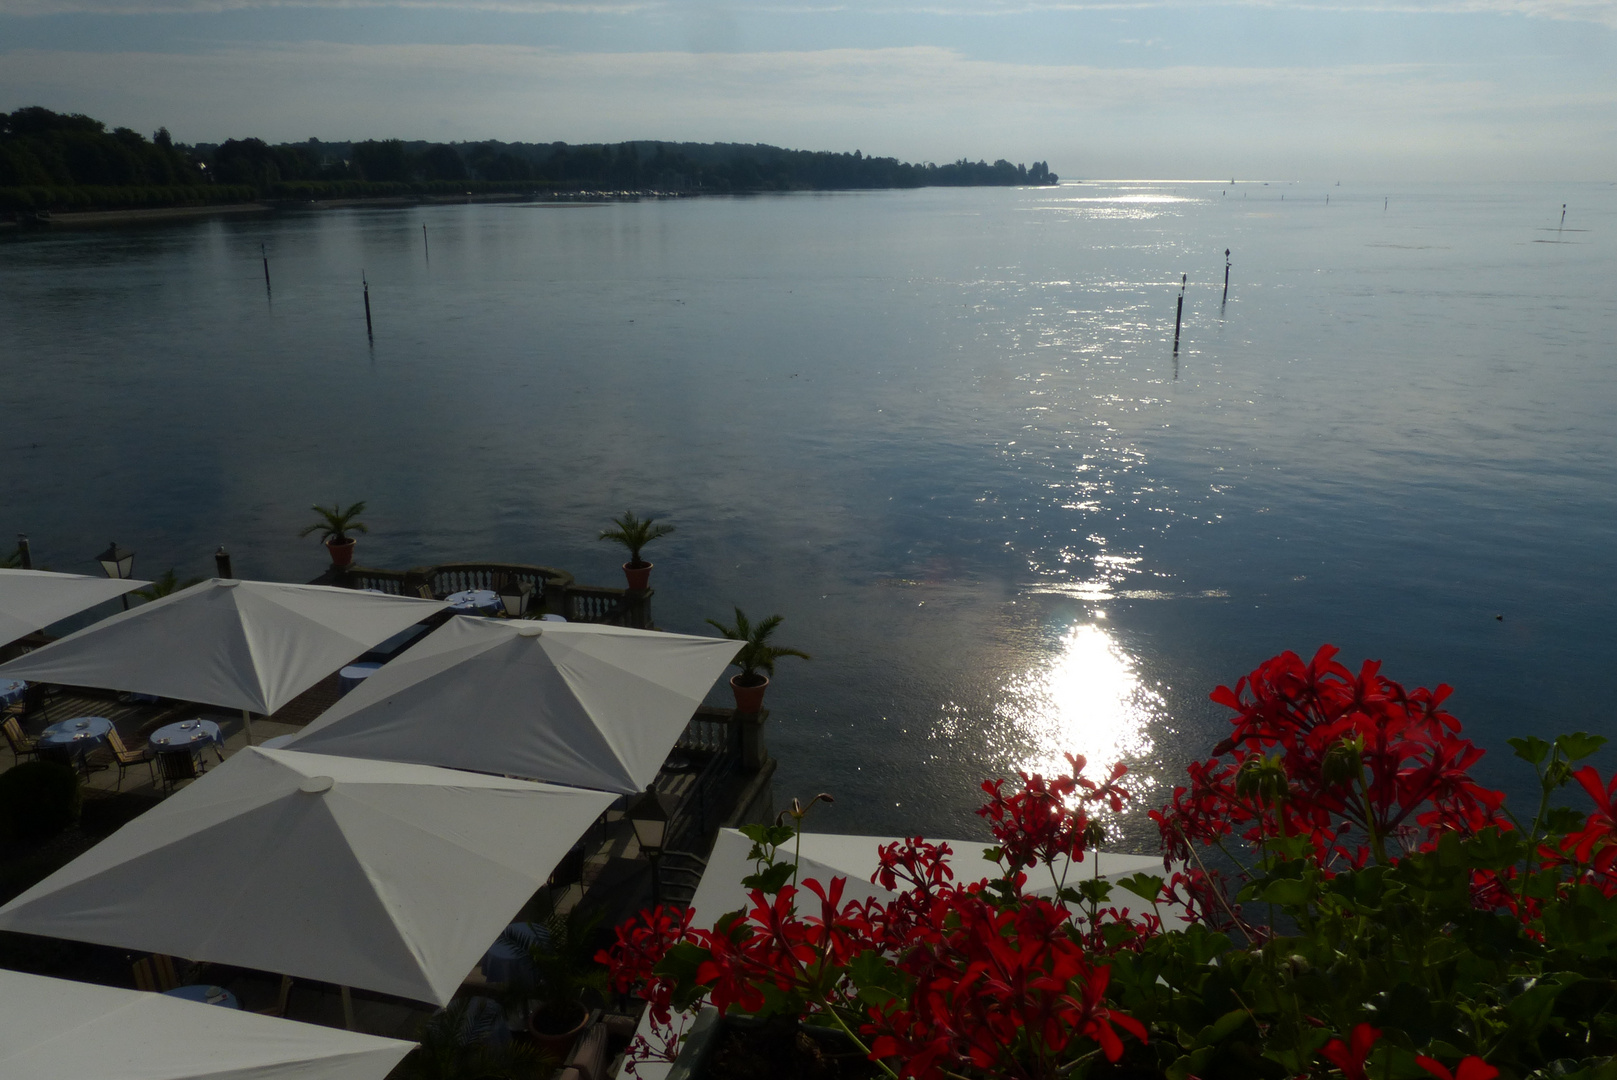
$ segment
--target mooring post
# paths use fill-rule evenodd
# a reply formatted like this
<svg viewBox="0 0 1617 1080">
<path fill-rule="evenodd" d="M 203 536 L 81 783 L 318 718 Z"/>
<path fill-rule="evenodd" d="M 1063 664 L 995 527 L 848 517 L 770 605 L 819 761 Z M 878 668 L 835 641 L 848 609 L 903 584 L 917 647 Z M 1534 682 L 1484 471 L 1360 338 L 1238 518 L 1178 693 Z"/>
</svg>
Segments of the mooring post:
<svg viewBox="0 0 1617 1080">
<path fill-rule="evenodd" d="M 1223 297 L 1221 303 L 1227 304 L 1227 299 L 1230 273 L 1231 263 L 1230 259 L 1231 253 L 1230 249 L 1226 249 L 1226 264 L 1224 278 L 1224 282 Z"/>
<path fill-rule="evenodd" d="M 424 222 L 422 225 L 424 252 L 426 261 L 430 263 L 430 248 L 428 243 L 427 226 Z"/>
<path fill-rule="evenodd" d="M 362 281 L 365 313 L 368 339 L 374 341 L 371 311 L 368 293 L 368 283 L 362 269 Z"/>
<path fill-rule="evenodd" d="M 1189 274 L 1182 274 L 1181 292 L 1178 298 L 1176 312 L 1176 321 L 1173 348 L 1173 355 L 1177 357 L 1179 346 L 1185 285 Z"/>
<path fill-rule="evenodd" d="M 1558 234 L 1564 229 L 1564 223 L 1567 211 L 1567 204 L 1563 204 L 1561 214 L 1560 223 L 1558 227 Z"/>
<path fill-rule="evenodd" d="M 267 294 L 271 293 L 271 284 L 270 273 L 267 258 L 267 251 L 264 244 L 261 242 L 261 255 Z"/>
</svg>

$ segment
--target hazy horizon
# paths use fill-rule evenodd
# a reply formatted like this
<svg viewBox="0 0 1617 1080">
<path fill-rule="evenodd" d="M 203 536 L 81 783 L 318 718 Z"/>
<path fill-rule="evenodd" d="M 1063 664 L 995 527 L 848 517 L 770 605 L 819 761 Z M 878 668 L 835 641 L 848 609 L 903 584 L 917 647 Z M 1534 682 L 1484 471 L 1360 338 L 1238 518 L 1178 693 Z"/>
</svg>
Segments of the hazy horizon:
<svg viewBox="0 0 1617 1080">
<path fill-rule="evenodd" d="M 1331 180 L 1617 180 L 1617 0 L 1330 0 L 1259 0 L 1204 4 L 1046 0 L 898 0 L 851 8 L 809 0 L 736 2 L 452 0 L 0 0 L 0 108 L 38 104 L 150 133 L 162 125 L 187 144 L 251 136 L 275 142 L 346 138 L 552 142 L 725 141 L 868 153 L 911 161 L 1046 160 L 1062 176 L 1314 177 Z"/>
</svg>

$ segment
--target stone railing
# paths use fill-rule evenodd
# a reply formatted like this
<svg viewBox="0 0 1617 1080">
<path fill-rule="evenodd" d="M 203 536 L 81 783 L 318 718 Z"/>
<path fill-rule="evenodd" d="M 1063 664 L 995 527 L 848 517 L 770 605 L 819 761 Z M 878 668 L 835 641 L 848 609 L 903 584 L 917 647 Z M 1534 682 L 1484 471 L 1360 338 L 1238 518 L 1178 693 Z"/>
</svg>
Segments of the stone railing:
<svg viewBox="0 0 1617 1080">
<path fill-rule="evenodd" d="M 441 597 L 471 589 L 498 590 L 514 577 L 535 586 L 530 615 L 559 614 L 572 621 L 650 629 L 652 625 L 650 607 L 651 590 L 637 592 L 621 588 L 580 585 L 566 571 L 537 565 L 478 562 L 443 564 L 400 571 L 358 566 L 328 572 L 322 583 L 338 584 L 357 589 L 373 589 L 392 595 Z"/>
</svg>

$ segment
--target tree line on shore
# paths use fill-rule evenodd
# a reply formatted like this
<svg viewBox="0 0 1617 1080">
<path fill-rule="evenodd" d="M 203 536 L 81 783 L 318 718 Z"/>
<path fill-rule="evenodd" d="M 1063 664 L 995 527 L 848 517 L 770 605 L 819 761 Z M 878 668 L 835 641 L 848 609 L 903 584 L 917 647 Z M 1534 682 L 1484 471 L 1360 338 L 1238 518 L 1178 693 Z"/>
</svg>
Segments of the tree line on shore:
<svg viewBox="0 0 1617 1080">
<path fill-rule="evenodd" d="M 391 140 L 270 144 L 254 137 L 184 146 L 160 128 L 150 139 L 126 127 L 106 131 L 105 123 L 80 114 L 60 114 L 37 106 L 0 114 L 0 209 L 35 210 L 89 207 L 178 205 L 259 198 L 305 200 L 324 198 L 504 191 L 658 191 L 691 193 L 1056 184 L 1058 178 L 1043 161 L 1026 166 L 1003 160 L 911 164 L 889 157 L 785 149 L 762 144 L 639 141 L 609 144 L 471 142 L 455 143 Z"/>
</svg>

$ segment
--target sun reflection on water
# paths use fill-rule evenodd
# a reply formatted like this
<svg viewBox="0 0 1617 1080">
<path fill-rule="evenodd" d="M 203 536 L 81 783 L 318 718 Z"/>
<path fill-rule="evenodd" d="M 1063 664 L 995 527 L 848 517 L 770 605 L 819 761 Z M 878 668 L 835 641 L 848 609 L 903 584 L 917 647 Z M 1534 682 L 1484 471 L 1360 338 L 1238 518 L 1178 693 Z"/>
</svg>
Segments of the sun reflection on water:
<svg viewBox="0 0 1617 1080">
<path fill-rule="evenodd" d="M 1065 754 L 1083 754 L 1090 763 L 1087 775 L 1099 776 L 1115 761 L 1138 761 L 1152 752 L 1151 722 L 1166 715 L 1164 697 L 1142 680 L 1135 661 L 1104 626 L 1094 623 L 1073 626 L 1061 640 L 1059 650 L 1040 666 L 1009 683 L 997 708 L 1002 721 L 1017 731 L 1025 755 L 1018 765 L 1023 771 L 1049 774 L 1066 768 Z M 1128 786 L 1137 792 L 1151 784 L 1149 778 L 1136 774 Z"/>
</svg>

